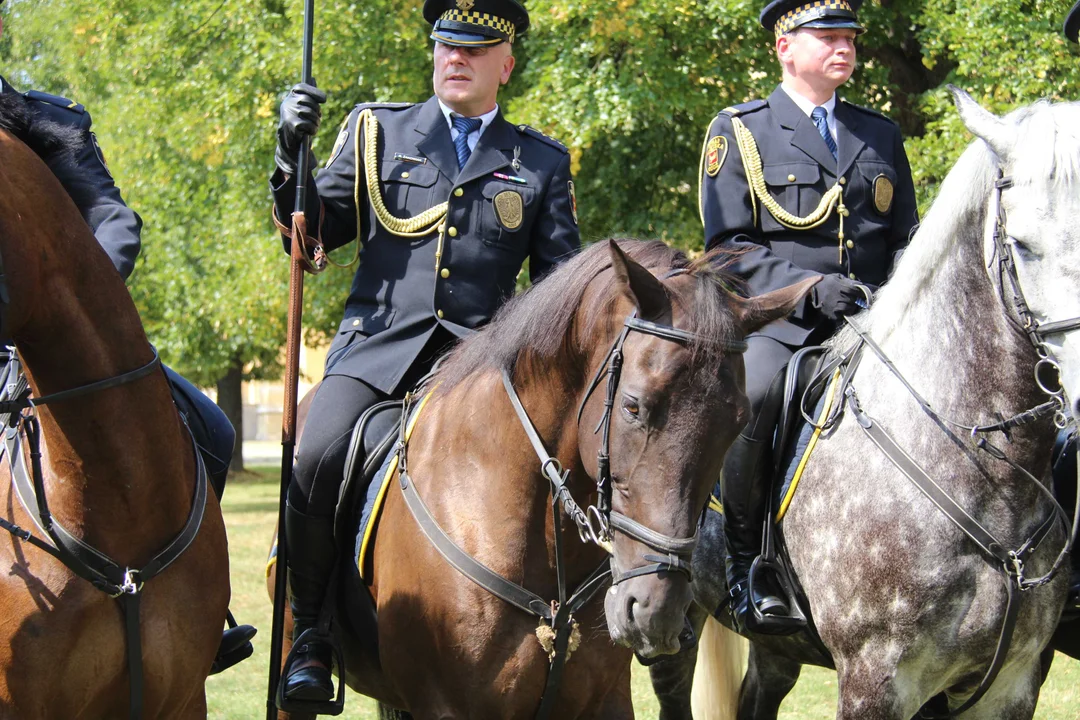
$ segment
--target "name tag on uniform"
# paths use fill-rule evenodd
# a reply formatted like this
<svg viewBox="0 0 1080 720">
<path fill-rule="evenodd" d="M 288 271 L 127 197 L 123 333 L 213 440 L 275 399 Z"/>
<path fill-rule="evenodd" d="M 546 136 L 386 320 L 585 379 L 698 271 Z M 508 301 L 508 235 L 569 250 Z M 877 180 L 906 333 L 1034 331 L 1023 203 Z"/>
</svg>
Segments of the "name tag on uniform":
<svg viewBox="0 0 1080 720">
<path fill-rule="evenodd" d="M 427 159 L 425 158 L 417 157 L 395 152 L 394 159 L 396 161 L 400 161 L 418 164 L 427 164 Z"/>
</svg>

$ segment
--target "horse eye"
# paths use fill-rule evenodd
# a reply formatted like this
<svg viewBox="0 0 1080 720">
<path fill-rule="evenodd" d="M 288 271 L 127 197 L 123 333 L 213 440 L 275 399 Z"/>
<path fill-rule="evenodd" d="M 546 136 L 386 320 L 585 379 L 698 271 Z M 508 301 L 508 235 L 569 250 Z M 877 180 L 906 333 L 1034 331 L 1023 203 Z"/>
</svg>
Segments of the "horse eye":
<svg viewBox="0 0 1080 720">
<path fill-rule="evenodd" d="M 1037 255 L 1028 244 L 1021 240 L 1012 237 L 1012 244 L 1018 253 L 1025 256 L 1032 257 Z"/>
<path fill-rule="evenodd" d="M 638 401 L 635 399 L 627 397 L 623 402 L 623 410 L 631 419 L 639 419 L 640 407 Z"/>
</svg>

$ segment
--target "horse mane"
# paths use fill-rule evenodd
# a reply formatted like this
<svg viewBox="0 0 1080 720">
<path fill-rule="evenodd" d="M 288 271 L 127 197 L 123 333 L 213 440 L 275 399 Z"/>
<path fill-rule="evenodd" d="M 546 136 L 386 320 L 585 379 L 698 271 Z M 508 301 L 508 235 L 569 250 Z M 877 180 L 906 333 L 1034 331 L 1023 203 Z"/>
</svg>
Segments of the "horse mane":
<svg viewBox="0 0 1080 720">
<path fill-rule="evenodd" d="M 1000 161 L 985 141 L 977 138 L 968 147 L 941 184 L 939 193 L 898 263 L 893 276 L 883 288 L 868 315 L 876 338 L 884 339 L 898 328 L 906 312 L 926 290 L 939 272 L 948 271 L 949 264 L 945 261 L 957 244 L 972 236 L 982 238 L 985 207 Z M 1080 177 L 1080 103 L 1052 103 L 1044 100 L 1015 110 L 1002 118 L 1015 127 L 1017 140 L 1011 155 L 1011 173 L 1015 183 L 1045 182 L 1050 177 L 1054 183 L 1073 183 Z M 832 343 L 843 348 L 854 339 L 854 334 L 845 327 Z"/>
<path fill-rule="evenodd" d="M 540 282 L 508 301 L 496 314 L 491 323 L 463 342 L 453 351 L 439 370 L 436 379 L 440 393 L 447 392 L 471 376 L 486 370 L 512 369 L 521 361 L 540 363 L 569 371 L 580 368 L 584 360 L 582 349 L 573 346 L 575 336 L 592 337 L 597 334 L 610 334 L 622 318 L 612 318 L 612 308 L 621 296 L 614 291 L 615 277 L 611 271 L 611 256 L 606 242 L 596 242 L 560 265 Z M 734 290 L 741 287 L 740 280 L 725 270 L 734 256 L 728 251 L 714 250 L 695 260 L 657 240 L 616 239 L 619 247 L 632 259 L 659 277 L 672 270 L 683 270 L 696 280 L 692 298 L 681 301 L 669 292 L 669 299 L 687 313 L 688 330 L 698 337 L 689 347 L 695 364 L 715 368 L 725 351 L 724 342 L 739 338 L 730 300 Z M 588 290 L 595 280 L 602 283 L 589 306 L 581 310 L 582 333 L 576 333 L 573 326 Z"/>
<path fill-rule="evenodd" d="M 79 179 L 82 175 L 77 172 L 57 172 L 61 168 L 71 168 L 86 145 L 83 134 L 79 128 L 58 123 L 49 119 L 35 109 L 20 92 L 0 92 L 0 129 L 6 130 L 26 145 L 43 160 L 51 172 L 60 180 L 65 190 L 78 206 L 86 205 L 92 196 L 92 189 Z"/>
</svg>

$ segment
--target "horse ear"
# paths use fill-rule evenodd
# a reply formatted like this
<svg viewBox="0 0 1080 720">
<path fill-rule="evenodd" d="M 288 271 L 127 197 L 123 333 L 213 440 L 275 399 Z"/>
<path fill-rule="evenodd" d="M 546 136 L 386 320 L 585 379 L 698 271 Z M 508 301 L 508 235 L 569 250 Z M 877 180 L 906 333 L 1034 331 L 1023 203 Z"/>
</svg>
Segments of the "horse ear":
<svg viewBox="0 0 1080 720">
<path fill-rule="evenodd" d="M 643 319 L 654 319 L 660 317 L 671 308 L 664 285 L 645 268 L 628 257 L 613 239 L 609 239 L 609 247 L 616 284 L 638 309 L 638 316 Z"/>
<path fill-rule="evenodd" d="M 744 334 L 749 334 L 778 319 L 785 317 L 793 312 L 814 285 L 822 279 L 819 274 L 789 286 L 747 299 L 736 298 L 736 314 L 739 325 Z"/>
<path fill-rule="evenodd" d="M 999 158 L 1004 160 L 1008 158 L 1015 143 L 1015 138 L 1009 126 L 1002 119 L 981 107 L 971 96 L 961 89 L 949 83 L 948 87 L 963 122 L 970 132 L 985 141 Z"/>
</svg>

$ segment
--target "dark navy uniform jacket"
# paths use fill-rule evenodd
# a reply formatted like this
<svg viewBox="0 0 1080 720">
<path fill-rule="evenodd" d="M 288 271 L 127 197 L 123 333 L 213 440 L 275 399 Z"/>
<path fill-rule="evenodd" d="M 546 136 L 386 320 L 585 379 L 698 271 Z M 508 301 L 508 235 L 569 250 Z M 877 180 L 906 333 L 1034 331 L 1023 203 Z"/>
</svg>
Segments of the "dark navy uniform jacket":
<svg viewBox="0 0 1080 720">
<path fill-rule="evenodd" d="M 511 125 L 499 112 L 482 134 L 465 167 L 460 172 L 448 124 L 435 97 L 422 104 L 359 105 L 347 116 L 328 164 L 309 185 L 306 215 L 311 236 L 320 228 L 322 244 L 330 251 L 359 238 L 362 243 L 359 264 L 345 308 L 345 315 L 327 357 L 326 375 L 353 376 L 384 392 L 392 394 L 435 334 L 461 338 L 491 319 L 499 305 L 514 293 L 516 277 L 526 259 L 534 282 L 580 247 L 569 157 L 566 147 L 530 128 Z M 394 236 L 378 220 L 366 191 L 364 137 L 357 137 L 357 117 L 365 108 L 372 108 L 380 126 L 377 164 L 380 186 L 389 212 L 399 218 L 413 217 L 443 202 L 449 203 L 442 259 L 436 272 L 437 232 L 413 239 Z M 288 223 L 295 200 L 295 182 L 277 170 L 271 180 L 277 217 Z M 357 147 L 360 152 L 359 213 L 355 199 Z"/>
<path fill-rule="evenodd" d="M 108 168 L 91 128 L 91 116 L 82 105 L 61 97 L 35 91 L 23 93 L 39 115 L 58 124 L 77 127 L 83 135 L 83 143 L 73 165 L 61 163 L 51 169 L 63 183 L 78 177 L 79 184 L 88 190 L 80 200 L 83 204 L 78 209 L 119 272 L 126 280 L 132 271 L 141 247 L 140 236 L 142 221 L 139 215 L 125 204 Z M 1 77 L 0 86 L 2 92 L 17 92 Z M 72 178 L 65 177 L 68 172 Z"/>
<path fill-rule="evenodd" d="M 879 113 L 838 100 L 835 105 L 838 157 L 836 161 L 812 121 L 779 86 L 766 100 L 757 100 L 722 111 L 711 124 L 703 156 L 700 198 L 707 248 L 722 247 L 744 252 L 730 269 L 745 278 L 752 295 L 778 289 L 813 275 L 841 273 L 875 289 L 886 281 L 918 218 L 913 183 L 899 127 Z M 823 195 L 841 178 L 843 203 L 850 214 L 844 218 L 844 246 L 841 258 L 838 217 L 836 211 L 818 228 L 794 230 L 784 226 L 758 201 L 756 223 L 743 159 L 733 133 L 733 117 L 740 119 L 756 140 L 767 192 L 789 213 L 803 218 L 813 212 Z M 834 326 L 806 299 L 789 320 L 774 323 L 761 330 L 763 334 L 790 345 L 802 345 L 816 328 L 816 339 L 830 333 Z M 707 157 L 711 147 L 717 155 Z"/>
</svg>

